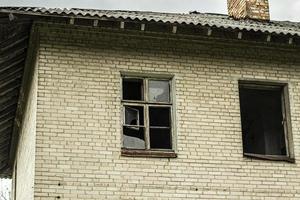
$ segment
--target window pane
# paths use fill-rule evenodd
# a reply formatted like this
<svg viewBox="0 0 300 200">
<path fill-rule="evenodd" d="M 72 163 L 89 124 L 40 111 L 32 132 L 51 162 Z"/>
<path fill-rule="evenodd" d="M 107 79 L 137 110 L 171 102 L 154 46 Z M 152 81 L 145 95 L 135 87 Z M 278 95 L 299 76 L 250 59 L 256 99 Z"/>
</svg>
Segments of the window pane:
<svg viewBox="0 0 300 200">
<path fill-rule="evenodd" d="M 170 108 L 168 107 L 149 107 L 149 114 L 150 122 L 150 126 L 171 127 L 170 126 Z"/>
<path fill-rule="evenodd" d="M 143 107 L 137 106 L 125 106 L 125 119 L 124 121 L 126 125 L 144 125 L 144 116 Z"/>
<path fill-rule="evenodd" d="M 279 87 L 277 90 L 269 90 L 261 88 L 260 89 L 244 88 L 240 88 L 240 97 L 241 115 L 242 125 L 243 143 L 244 153 L 251 153 L 269 155 L 287 155 L 286 148 L 285 140 L 284 127 L 282 121 L 283 119 L 282 112 L 281 91 Z"/>
<path fill-rule="evenodd" d="M 145 149 L 145 143 L 144 132 L 144 128 L 138 127 L 129 127 L 123 126 L 123 147 L 127 148 L 136 149 Z"/>
<path fill-rule="evenodd" d="M 141 79 L 129 79 L 123 78 L 123 100 L 143 100 L 143 80 Z"/>
<path fill-rule="evenodd" d="M 150 131 L 150 148 L 153 149 L 172 149 L 171 140 L 171 136 L 170 129 L 165 129 L 151 128 Z"/>
<path fill-rule="evenodd" d="M 165 81 L 149 80 L 149 100 L 152 102 L 169 102 L 170 100 L 170 92 L 169 81 Z"/>
</svg>

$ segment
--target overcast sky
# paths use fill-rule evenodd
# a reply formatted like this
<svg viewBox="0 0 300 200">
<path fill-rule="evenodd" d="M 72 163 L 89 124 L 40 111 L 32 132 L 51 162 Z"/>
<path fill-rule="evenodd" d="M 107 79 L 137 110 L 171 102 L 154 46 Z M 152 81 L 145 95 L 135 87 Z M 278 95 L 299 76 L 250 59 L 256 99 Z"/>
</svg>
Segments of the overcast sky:
<svg viewBox="0 0 300 200">
<path fill-rule="evenodd" d="M 113 10 L 140 10 L 147 11 L 170 12 L 176 12 L 185 13 L 196 10 L 200 12 L 216 13 L 220 13 L 227 14 L 227 0 L 0 0 L 0 6 L 28 6 L 41 7 L 78 8 L 108 9 Z M 270 6 L 271 19 L 276 20 L 285 20 L 296 21 L 300 22 L 300 0 L 269 0 Z"/>
</svg>

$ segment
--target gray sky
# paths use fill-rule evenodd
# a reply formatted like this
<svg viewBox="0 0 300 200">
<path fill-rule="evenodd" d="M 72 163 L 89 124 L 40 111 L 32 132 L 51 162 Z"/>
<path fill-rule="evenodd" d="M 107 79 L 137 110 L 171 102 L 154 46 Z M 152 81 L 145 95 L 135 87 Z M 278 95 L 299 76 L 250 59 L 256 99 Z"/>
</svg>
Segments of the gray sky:
<svg viewBox="0 0 300 200">
<path fill-rule="evenodd" d="M 24 6 L 47 7 L 51 7 L 70 8 L 74 7 L 79 8 L 107 9 L 120 10 L 136 10 L 166 12 L 176 12 L 185 13 L 196 10 L 200 12 L 218 13 L 222 13 L 226 14 L 227 10 L 226 6 L 227 0 L 0 0 L 0 6 Z M 269 0 L 270 5 L 271 19 L 276 20 L 285 20 L 296 21 L 300 22 L 300 0 Z"/>
<path fill-rule="evenodd" d="M 1 200 L 5 199 L 9 199 L 11 188 L 11 180 L 7 179 L 0 179 L 0 198 Z"/>
</svg>

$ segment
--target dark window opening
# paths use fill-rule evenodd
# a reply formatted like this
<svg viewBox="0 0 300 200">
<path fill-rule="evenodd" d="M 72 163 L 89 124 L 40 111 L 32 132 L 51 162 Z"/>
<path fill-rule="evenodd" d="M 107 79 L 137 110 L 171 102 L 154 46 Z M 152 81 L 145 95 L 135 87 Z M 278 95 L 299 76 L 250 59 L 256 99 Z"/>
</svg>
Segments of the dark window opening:
<svg viewBox="0 0 300 200">
<path fill-rule="evenodd" d="M 168 107 L 149 107 L 149 113 L 150 123 L 150 127 L 170 127 L 170 108 Z"/>
<path fill-rule="evenodd" d="M 240 96 L 240 106 L 242 127 L 243 147 L 244 153 L 252 154 L 286 156 L 288 155 L 287 149 L 285 127 L 286 116 L 284 110 L 285 109 L 283 91 L 283 86 L 277 86 L 271 87 L 263 86 L 259 86 L 254 87 L 246 84 L 240 84 L 239 92 Z"/>
<path fill-rule="evenodd" d="M 153 149 L 171 149 L 171 138 L 170 129 L 168 128 L 150 128 L 150 148 Z"/>
<path fill-rule="evenodd" d="M 143 80 L 141 79 L 123 79 L 123 100 L 143 100 Z"/>
</svg>

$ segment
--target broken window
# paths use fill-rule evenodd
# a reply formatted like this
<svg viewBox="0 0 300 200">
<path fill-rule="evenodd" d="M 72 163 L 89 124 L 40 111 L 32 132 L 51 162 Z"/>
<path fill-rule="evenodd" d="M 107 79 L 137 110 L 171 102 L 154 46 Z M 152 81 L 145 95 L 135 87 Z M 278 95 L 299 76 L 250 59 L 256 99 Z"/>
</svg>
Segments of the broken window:
<svg viewBox="0 0 300 200">
<path fill-rule="evenodd" d="M 141 79 L 129 79 L 124 78 L 123 81 L 123 100 L 143 100 L 143 80 Z"/>
<path fill-rule="evenodd" d="M 261 158 L 272 159 L 287 157 L 290 157 L 289 144 L 291 137 L 289 131 L 289 114 L 287 106 L 288 99 L 287 94 L 287 89 L 286 85 L 278 84 L 272 84 L 248 82 L 239 82 L 240 107 L 242 127 L 243 147 L 244 155 L 249 156 L 256 156 Z"/>
<path fill-rule="evenodd" d="M 172 150 L 172 112 L 171 89 L 171 80 L 167 79 L 139 78 L 129 77 L 122 77 L 122 102 L 124 115 L 123 116 L 123 149 L 149 150 Z"/>
<path fill-rule="evenodd" d="M 146 148 L 145 147 L 144 128 L 144 121 L 143 117 L 144 117 L 143 111 L 143 107 L 131 106 L 125 106 L 124 108 L 125 112 L 123 130 L 123 145 L 129 148 L 142 149 Z"/>
</svg>

